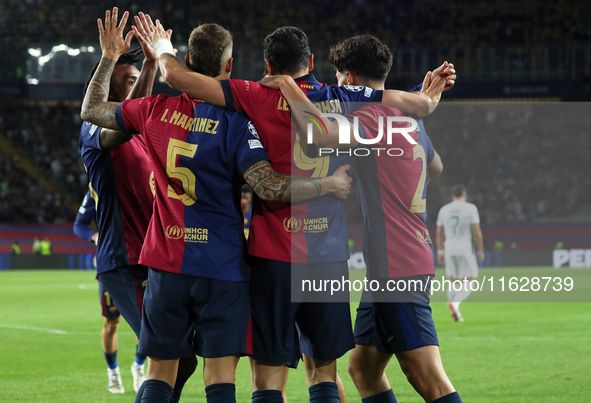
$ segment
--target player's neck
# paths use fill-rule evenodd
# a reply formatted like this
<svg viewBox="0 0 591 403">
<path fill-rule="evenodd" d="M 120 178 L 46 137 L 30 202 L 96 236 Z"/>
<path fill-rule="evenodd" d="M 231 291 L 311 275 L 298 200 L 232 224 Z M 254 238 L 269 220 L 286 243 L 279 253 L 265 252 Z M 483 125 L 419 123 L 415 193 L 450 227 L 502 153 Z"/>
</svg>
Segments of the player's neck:
<svg viewBox="0 0 591 403">
<path fill-rule="evenodd" d="M 271 75 L 285 75 L 289 76 L 295 80 L 299 78 L 309 74 L 310 72 L 309 68 L 304 70 L 302 70 L 295 73 L 274 73 Z"/>
<path fill-rule="evenodd" d="M 372 88 L 376 90 L 385 90 L 385 82 L 383 81 L 379 82 L 367 80 L 354 80 L 356 81 L 349 85 L 359 85 L 368 87 Z"/>
</svg>

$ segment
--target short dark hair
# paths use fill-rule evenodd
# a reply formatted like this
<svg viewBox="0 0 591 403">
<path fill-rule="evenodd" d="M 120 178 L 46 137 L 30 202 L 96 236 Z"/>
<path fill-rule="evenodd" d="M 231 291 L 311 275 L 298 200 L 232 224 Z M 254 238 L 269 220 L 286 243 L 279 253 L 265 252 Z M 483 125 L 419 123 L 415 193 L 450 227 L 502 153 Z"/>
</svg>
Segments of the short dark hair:
<svg viewBox="0 0 591 403">
<path fill-rule="evenodd" d="M 115 65 L 133 65 L 137 63 L 141 60 L 141 55 L 143 55 L 143 51 L 141 47 L 126 52 L 120 56 Z M 85 85 L 83 91 L 83 97 L 85 97 L 88 87 L 97 69 L 100 61 L 94 65 L 89 74 L 86 80 Z"/>
<path fill-rule="evenodd" d="M 290 26 L 285 26 L 277 29 L 265 38 L 263 44 L 264 58 L 278 74 L 293 74 L 308 68 L 311 53 L 307 36 L 304 31 L 296 27 Z"/>
<path fill-rule="evenodd" d="M 367 79 L 381 81 L 385 80 L 392 66 L 393 57 L 389 48 L 375 36 L 364 34 L 362 35 L 357 35 L 342 41 L 330 48 L 329 62 L 337 71 L 342 72 L 349 71 Z"/>
<path fill-rule="evenodd" d="M 220 73 L 223 54 L 233 43 L 232 36 L 230 32 L 218 24 L 209 23 L 200 25 L 192 31 L 188 43 L 188 51 L 190 58 L 191 69 L 196 72 L 202 74 L 212 77 L 217 77 Z"/>
<path fill-rule="evenodd" d="M 457 184 L 452 187 L 452 195 L 458 198 L 462 196 L 466 190 L 465 186 L 461 184 Z"/>
</svg>

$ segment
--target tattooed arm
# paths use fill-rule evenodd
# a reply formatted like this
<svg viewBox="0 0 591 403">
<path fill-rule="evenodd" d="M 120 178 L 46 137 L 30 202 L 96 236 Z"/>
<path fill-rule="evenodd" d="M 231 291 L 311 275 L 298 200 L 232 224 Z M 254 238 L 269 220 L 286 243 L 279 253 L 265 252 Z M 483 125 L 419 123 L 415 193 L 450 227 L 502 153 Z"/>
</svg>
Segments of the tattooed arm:
<svg viewBox="0 0 591 403">
<path fill-rule="evenodd" d="M 331 193 L 336 197 L 340 199 L 345 199 L 348 195 L 352 180 L 345 172 L 351 167 L 348 165 L 344 165 L 338 168 L 331 176 L 323 178 L 307 178 L 277 173 L 273 169 L 268 161 L 259 161 L 244 171 L 243 176 L 246 181 L 253 189 L 256 194 L 264 201 L 279 201 L 287 203 L 296 204 L 304 202 Z"/>
<path fill-rule="evenodd" d="M 116 62 L 122 54 L 129 49 L 133 32 L 130 31 L 124 39 L 122 34 L 128 17 L 128 11 L 124 13 L 119 25 L 117 25 L 118 9 L 114 6 L 112 16 L 109 10 L 106 11 L 104 29 L 100 17 L 97 21 L 99 31 L 102 54 L 102 58 L 88 88 L 82 105 L 81 116 L 83 120 L 94 124 L 101 127 L 115 130 L 119 129 L 115 116 L 115 113 L 118 103 L 110 102 L 106 102 L 108 98 L 108 92 L 111 76 Z"/>
</svg>

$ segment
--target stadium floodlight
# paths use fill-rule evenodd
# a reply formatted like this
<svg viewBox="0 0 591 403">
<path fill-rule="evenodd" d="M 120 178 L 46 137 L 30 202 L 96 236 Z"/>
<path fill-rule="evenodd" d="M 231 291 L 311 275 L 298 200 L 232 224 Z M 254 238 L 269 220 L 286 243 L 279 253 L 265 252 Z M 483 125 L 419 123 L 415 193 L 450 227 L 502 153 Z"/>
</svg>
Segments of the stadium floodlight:
<svg viewBox="0 0 591 403">
<path fill-rule="evenodd" d="M 41 56 L 42 52 L 40 48 L 29 48 L 28 51 L 29 54 L 34 57 L 37 57 Z"/>
</svg>

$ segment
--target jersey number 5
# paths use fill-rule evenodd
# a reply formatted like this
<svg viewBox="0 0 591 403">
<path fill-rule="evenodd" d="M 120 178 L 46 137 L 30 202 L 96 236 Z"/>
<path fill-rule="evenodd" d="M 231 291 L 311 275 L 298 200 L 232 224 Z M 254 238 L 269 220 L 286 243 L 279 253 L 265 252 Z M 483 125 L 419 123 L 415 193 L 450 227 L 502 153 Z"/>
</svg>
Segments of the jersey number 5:
<svg viewBox="0 0 591 403">
<path fill-rule="evenodd" d="M 180 195 L 175 192 L 171 185 L 168 185 L 168 197 L 179 199 L 187 206 L 193 205 L 197 199 L 195 194 L 196 178 L 194 174 L 189 168 L 183 167 L 177 167 L 176 162 L 178 156 L 184 156 L 189 158 L 193 158 L 196 152 L 198 145 L 188 143 L 174 139 L 170 139 L 168 143 L 166 169 L 168 177 L 178 179 L 181 183 L 184 193 Z"/>
</svg>

